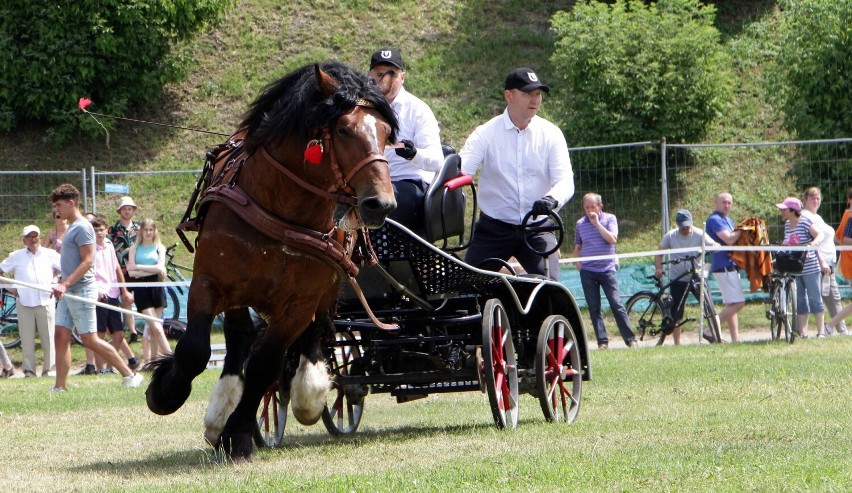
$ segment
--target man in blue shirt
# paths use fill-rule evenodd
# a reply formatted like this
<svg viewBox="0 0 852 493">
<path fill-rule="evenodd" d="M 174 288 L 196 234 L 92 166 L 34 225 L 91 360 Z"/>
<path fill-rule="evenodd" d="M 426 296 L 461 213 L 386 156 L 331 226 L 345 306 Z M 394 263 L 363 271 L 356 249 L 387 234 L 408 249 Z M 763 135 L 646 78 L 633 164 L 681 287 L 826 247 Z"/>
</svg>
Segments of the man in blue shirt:
<svg viewBox="0 0 852 493">
<path fill-rule="evenodd" d="M 711 268 L 714 278 L 720 289 L 725 307 L 719 315 L 720 322 L 728 325 L 732 342 L 739 342 L 737 313 L 745 306 L 744 294 L 739 274 L 736 266 L 730 256 L 730 252 L 719 251 L 712 253 Z M 741 234 L 741 230 L 736 230 L 734 222 L 729 216 L 733 203 L 732 194 L 723 191 L 716 196 L 716 209 L 708 218 L 706 222 L 706 232 L 713 240 L 722 245 L 735 245 Z"/>
<path fill-rule="evenodd" d="M 585 298 L 593 328 L 594 328 L 599 349 L 608 349 L 608 338 L 601 312 L 601 289 L 603 289 L 623 340 L 630 347 L 637 347 L 638 344 L 632 331 L 625 307 L 621 301 L 616 275 L 617 262 L 614 258 L 577 262 Z M 583 199 L 584 215 L 576 224 L 573 257 L 585 257 L 615 255 L 616 251 L 615 246 L 618 236 L 618 228 L 616 216 L 602 211 L 602 197 L 596 193 L 586 193 Z"/>
</svg>

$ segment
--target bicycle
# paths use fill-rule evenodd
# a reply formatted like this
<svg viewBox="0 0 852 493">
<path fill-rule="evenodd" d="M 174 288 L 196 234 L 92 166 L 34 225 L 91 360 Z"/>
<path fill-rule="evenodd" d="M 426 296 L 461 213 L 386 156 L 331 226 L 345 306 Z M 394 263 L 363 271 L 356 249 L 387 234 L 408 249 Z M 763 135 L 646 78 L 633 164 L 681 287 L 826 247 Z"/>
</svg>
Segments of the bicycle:
<svg viewBox="0 0 852 493">
<path fill-rule="evenodd" d="M 697 293 L 701 292 L 703 297 L 703 315 L 711 332 L 712 337 L 704 337 L 714 342 L 721 342 L 721 334 L 720 325 L 711 294 L 706 283 L 702 286 L 702 279 L 698 272 L 695 261 L 700 255 L 671 260 L 662 263 L 672 265 L 690 261 L 691 266 L 689 270 L 667 284 L 663 284 L 662 278 L 658 279 L 653 275 L 644 277 L 653 280 L 658 292 L 646 291 L 640 291 L 629 298 L 626 307 L 631 326 L 637 333 L 639 340 L 644 340 L 646 335 L 652 338 L 659 336 L 658 345 L 662 345 L 666 336 L 670 334 L 677 328 L 696 319 L 683 317 L 680 321 L 675 321 L 673 313 L 684 313 L 685 306 L 690 292 Z M 674 301 L 668 291 L 673 283 L 682 281 L 689 276 L 689 285 L 680 300 Z"/>
<path fill-rule="evenodd" d="M 192 273 L 192 268 L 177 263 L 174 258 L 177 245 L 176 243 L 166 248 L 166 269 L 167 273 L 166 277 L 168 281 L 186 283 L 190 281 L 183 275 L 182 271 Z M 179 320 L 181 311 L 180 299 L 186 296 L 188 290 L 188 286 L 180 285 L 166 287 L 168 299 L 172 304 L 172 319 Z"/>
<path fill-rule="evenodd" d="M 770 323 L 770 333 L 772 341 L 777 341 L 781 339 L 783 330 L 783 337 L 786 342 L 793 343 L 797 334 L 796 319 L 797 306 L 795 280 L 792 274 L 777 270 L 773 261 L 773 269 L 770 275 L 768 307 L 765 314 Z"/>
<path fill-rule="evenodd" d="M 15 307 L 15 296 L 5 288 L 0 288 L 0 340 L 6 349 L 11 349 L 20 346 L 21 342 L 18 328 L 18 324 Z"/>
</svg>

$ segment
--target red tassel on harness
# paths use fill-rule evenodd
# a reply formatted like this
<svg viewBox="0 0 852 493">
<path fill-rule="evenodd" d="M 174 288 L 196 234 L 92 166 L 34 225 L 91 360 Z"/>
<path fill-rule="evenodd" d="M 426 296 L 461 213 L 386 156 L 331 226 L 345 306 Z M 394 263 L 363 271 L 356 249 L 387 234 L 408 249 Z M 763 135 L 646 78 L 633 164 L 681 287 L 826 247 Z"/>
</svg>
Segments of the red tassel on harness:
<svg viewBox="0 0 852 493">
<path fill-rule="evenodd" d="M 305 149 L 304 154 L 304 160 L 309 163 L 316 165 L 320 164 L 322 160 L 323 154 L 323 147 L 321 142 L 317 140 L 312 140 Z"/>
</svg>

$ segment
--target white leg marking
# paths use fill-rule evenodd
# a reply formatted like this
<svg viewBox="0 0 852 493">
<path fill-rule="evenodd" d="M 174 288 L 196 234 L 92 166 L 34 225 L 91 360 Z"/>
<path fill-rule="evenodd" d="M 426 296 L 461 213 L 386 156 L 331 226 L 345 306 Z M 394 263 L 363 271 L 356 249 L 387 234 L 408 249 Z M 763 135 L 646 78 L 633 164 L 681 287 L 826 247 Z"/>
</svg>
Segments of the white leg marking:
<svg viewBox="0 0 852 493">
<path fill-rule="evenodd" d="M 313 364 L 305 357 L 301 355 L 298 369 L 291 382 L 291 408 L 296 419 L 303 425 L 313 425 L 319 420 L 326 402 L 326 396 L 331 386 L 327 369 L 323 361 Z"/>
<path fill-rule="evenodd" d="M 218 381 L 211 394 L 210 402 L 204 416 L 205 430 L 205 438 L 212 445 L 216 444 L 228 418 L 236 407 L 243 394 L 244 384 L 238 375 L 229 375 L 223 377 Z"/>
</svg>

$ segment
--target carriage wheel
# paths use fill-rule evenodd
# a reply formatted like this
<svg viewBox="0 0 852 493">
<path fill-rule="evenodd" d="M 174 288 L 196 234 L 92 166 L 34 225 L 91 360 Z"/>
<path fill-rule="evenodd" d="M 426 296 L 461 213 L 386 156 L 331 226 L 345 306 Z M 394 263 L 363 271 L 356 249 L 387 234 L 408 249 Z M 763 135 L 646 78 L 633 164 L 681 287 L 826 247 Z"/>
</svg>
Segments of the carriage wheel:
<svg viewBox="0 0 852 493">
<path fill-rule="evenodd" d="M 263 445 L 267 447 L 280 447 L 283 441 L 284 431 L 286 426 L 287 414 L 289 403 L 289 392 L 281 388 L 276 382 L 267 392 L 262 398 L 260 410 L 261 412 L 258 418 L 258 426 Z"/>
<path fill-rule="evenodd" d="M 582 391 L 582 376 L 579 352 L 574 332 L 567 319 L 560 315 L 551 315 L 545 319 L 539 332 L 535 362 L 537 393 L 546 421 L 572 423 L 576 418 L 579 410 Z"/>
<path fill-rule="evenodd" d="M 352 370 L 353 362 L 360 361 L 362 355 L 360 346 L 353 343 L 357 340 L 351 332 L 337 332 L 336 340 L 345 344 L 335 346 L 333 354 L 329 361 L 332 377 L 332 387 L 329 393 L 329 400 L 322 413 L 322 420 L 329 433 L 334 436 L 344 436 L 354 433 L 360 424 L 366 392 L 365 386 L 357 385 L 342 385 L 337 377 L 349 375 Z"/>
<path fill-rule="evenodd" d="M 516 428 L 518 415 L 518 374 L 515 356 L 515 351 L 507 313 L 501 302 L 497 299 L 489 299 L 485 305 L 483 320 L 482 346 L 483 364 L 483 377 L 496 427 L 503 429 L 507 427 Z"/>
</svg>

